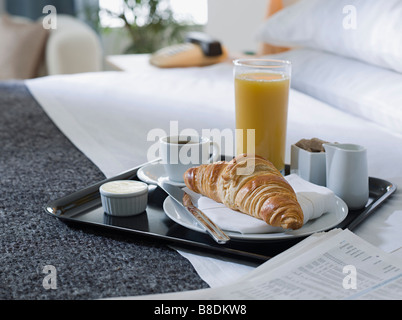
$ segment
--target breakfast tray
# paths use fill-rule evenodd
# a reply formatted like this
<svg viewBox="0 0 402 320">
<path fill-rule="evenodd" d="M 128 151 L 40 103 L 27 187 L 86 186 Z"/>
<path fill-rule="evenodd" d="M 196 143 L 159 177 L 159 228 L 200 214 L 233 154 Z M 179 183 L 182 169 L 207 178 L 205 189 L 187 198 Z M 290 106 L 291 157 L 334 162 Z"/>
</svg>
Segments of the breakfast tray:
<svg viewBox="0 0 402 320">
<path fill-rule="evenodd" d="M 145 213 L 136 216 L 128 217 L 118 217 L 105 214 L 102 207 L 99 191 L 99 187 L 104 183 L 116 180 L 139 180 L 136 173 L 142 166 L 130 170 L 48 203 L 44 208 L 47 213 L 63 222 L 84 228 L 90 226 L 114 232 L 123 233 L 129 237 L 139 237 L 146 238 L 150 241 L 162 241 L 167 244 L 194 251 L 207 252 L 239 259 L 259 262 L 263 262 L 296 244 L 305 237 L 275 240 L 246 240 L 232 239 L 224 245 L 215 243 L 207 234 L 191 230 L 180 225 L 167 217 L 163 209 L 163 202 L 168 195 L 158 187 L 150 185 L 149 190 L 148 206 Z M 364 209 L 349 212 L 346 218 L 336 228 L 348 229 L 352 230 L 371 214 L 396 190 L 396 186 L 389 182 L 381 179 L 370 177 L 369 182 L 370 198 Z"/>
</svg>

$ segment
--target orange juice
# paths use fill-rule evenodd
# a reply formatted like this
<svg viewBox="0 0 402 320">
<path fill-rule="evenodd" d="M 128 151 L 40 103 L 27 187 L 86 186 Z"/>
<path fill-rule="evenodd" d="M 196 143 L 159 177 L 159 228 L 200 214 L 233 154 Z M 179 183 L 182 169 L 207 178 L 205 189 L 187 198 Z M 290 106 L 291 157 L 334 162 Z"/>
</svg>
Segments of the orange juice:
<svg viewBox="0 0 402 320">
<path fill-rule="evenodd" d="M 251 72 L 236 75 L 235 80 L 236 121 L 236 129 L 243 129 L 243 143 L 236 142 L 236 153 L 241 154 L 251 151 L 247 147 L 246 129 L 255 129 L 255 154 L 263 157 L 272 162 L 275 167 L 280 171 L 284 170 L 285 164 L 285 153 L 288 103 L 289 90 L 290 82 L 289 77 L 280 73 L 258 72 Z"/>
</svg>

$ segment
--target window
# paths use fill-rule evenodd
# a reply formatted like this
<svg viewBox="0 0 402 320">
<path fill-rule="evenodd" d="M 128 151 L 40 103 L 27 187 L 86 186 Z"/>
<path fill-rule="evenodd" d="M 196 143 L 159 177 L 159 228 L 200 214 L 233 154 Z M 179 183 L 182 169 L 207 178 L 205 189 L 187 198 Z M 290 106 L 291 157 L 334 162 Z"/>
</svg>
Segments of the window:
<svg viewBox="0 0 402 320">
<path fill-rule="evenodd" d="M 188 19 L 192 21 L 196 24 L 203 25 L 207 24 L 208 18 L 208 11 L 207 0 L 170 0 L 172 10 L 178 16 L 177 20 L 180 21 L 182 17 L 188 17 Z"/>
<path fill-rule="evenodd" d="M 176 20 L 180 22 L 191 21 L 195 24 L 201 25 L 205 25 L 208 20 L 208 13 L 207 0 L 160 0 L 161 4 L 163 7 L 163 2 L 170 3 L 171 8 L 175 15 Z M 121 27 L 124 25 L 120 19 L 114 18 L 106 12 L 109 11 L 115 13 L 122 12 L 123 8 L 123 0 L 99 0 L 100 10 L 100 22 L 102 27 Z M 140 20 L 136 23 L 141 24 Z"/>
</svg>

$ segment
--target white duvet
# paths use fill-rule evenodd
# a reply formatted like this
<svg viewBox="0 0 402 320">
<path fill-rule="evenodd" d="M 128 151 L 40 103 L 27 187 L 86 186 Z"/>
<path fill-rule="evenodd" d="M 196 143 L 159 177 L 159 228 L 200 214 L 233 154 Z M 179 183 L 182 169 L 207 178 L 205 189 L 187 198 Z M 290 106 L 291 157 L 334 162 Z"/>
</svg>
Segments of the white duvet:
<svg viewBox="0 0 402 320">
<path fill-rule="evenodd" d="M 234 100 L 232 68 L 231 64 L 221 64 L 203 68 L 171 69 L 163 70 L 154 68 L 147 63 L 147 56 L 137 56 L 138 71 L 130 73 L 112 72 L 48 77 L 26 81 L 31 92 L 46 112 L 67 137 L 109 177 L 146 162 L 149 149 L 155 144 L 155 136 L 164 132 L 168 133 L 178 124 L 179 131 L 188 128 L 195 128 L 199 133 L 203 129 L 234 129 Z M 367 147 L 368 153 L 369 174 L 402 185 L 402 138 L 372 122 L 347 113 L 295 90 L 291 90 L 288 123 L 287 146 L 287 163 L 290 159 L 290 145 L 303 138 L 317 137 L 333 142 L 357 143 Z M 398 191 L 378 211 L 362 223 L 355 231 L 361 237 L 387 251 L 391 251 L 402 246 L 402 192 Z M 202 277 L 212 286 L 218 283 L 213 281 L 221 276 L 215 271 L 211 275 L 201 264 L 198 256 L 193 258 L 189 257 Z M 152 140 L 147 134 L 154 134 Z"/>
</svg>

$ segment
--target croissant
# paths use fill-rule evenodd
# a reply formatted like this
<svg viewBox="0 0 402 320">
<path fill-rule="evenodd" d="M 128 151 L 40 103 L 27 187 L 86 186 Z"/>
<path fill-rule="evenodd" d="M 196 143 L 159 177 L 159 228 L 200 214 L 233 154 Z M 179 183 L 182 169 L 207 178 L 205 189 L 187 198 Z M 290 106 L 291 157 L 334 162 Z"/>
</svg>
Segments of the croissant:
<svg viewBox="0 0 402 320">
<path fill-rule="evenodd" d="M 272 163 L 259 156 L 240 155 L 229 162 L 222 161 L 210 164 L 201 165 L 187 170 L 184 175 L 184 181 L 187 187 L 193 191 L 208 197 L 232 209 L 249 215 L 259 219 L 263 220 L 270 225 L 287 229 L 298 229 L 302 227 L 303 223 L 303 212 L 297 200 L 296 195 L 293 189 L 279 171 L 274 167 Z M 246 167 L 250 164 L 254 166 L 254 171 L 245 174 L 245 170 L 253 167 Z"/>
</svg>

